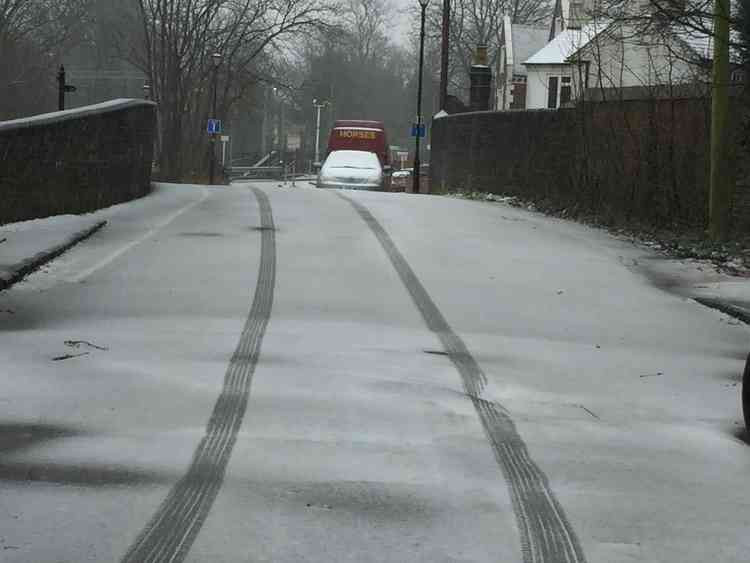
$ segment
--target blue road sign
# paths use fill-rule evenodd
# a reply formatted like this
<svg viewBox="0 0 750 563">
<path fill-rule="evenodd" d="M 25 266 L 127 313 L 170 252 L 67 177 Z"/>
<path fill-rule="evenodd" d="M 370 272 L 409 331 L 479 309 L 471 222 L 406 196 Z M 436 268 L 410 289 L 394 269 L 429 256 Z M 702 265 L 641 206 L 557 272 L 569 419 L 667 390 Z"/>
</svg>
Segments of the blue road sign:
<svg viewBox="0 0 750 563">
<path fill-rule="evenodd" d="M 417 136 L 421 138 L 425 137 L 425 134 L 426 128 L 425 124 L 418 124 L 414 123 L 416 124 L 412 124 L 411 132 L 411 136 L 413 137 L 417 137 Z"/>
<path fill-rule="evenodd" d="M 221 120 L 215 119 L 208 119 L 207 130 L 208 134 L 220 134 L 222 131 L 222 125 Z"/>
</svg>

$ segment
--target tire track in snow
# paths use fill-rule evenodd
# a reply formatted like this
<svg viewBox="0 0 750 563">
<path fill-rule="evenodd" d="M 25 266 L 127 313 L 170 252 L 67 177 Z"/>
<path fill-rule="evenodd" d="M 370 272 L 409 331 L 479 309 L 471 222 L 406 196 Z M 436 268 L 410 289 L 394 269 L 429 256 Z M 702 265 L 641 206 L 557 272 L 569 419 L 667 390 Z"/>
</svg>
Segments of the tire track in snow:
<svg viewBox="0 0 750 563">
<path fill-rule="evenodd" d="M 429 329 L 438 336 L 448 356 L 461 376 L 464 389 L 472 402 L 507 483 L 519 530 L 522 554 L 524 563 L 585 563 L 585 556 L 576 535 L 563 510 L 550 487 L 547 477 L 530 456 L 527 448 L 508 412 L 498 403 L 482 399 L 480 395 L 487 383 L 486 376 L 462 340 L 452 329 L 388 234 L 367 208 L 356 200 L 338 193 L 340 197 L 350 203 L 376 236 L 398 274 Z"/>
<path fill-rule="evenodd" d="M 229 363 L 222 391 L 215 404 L 204 435 L 195 452 L 189 470 L 175 485 L 131 546 L 122 561 L 126 563 L 177 562 L 184 560 L 208 514 L 222 484 L 228 462 L 247 407 L 251 382 L 272 308 L 274 295 L 276 264 L 276 253 L 274 223 L 270 203 L 265 193 L 256 188 L 252 188 L 260 208 L 261 228 L 261 258 L 254 299 L 238 344 Z"/>
</svg>

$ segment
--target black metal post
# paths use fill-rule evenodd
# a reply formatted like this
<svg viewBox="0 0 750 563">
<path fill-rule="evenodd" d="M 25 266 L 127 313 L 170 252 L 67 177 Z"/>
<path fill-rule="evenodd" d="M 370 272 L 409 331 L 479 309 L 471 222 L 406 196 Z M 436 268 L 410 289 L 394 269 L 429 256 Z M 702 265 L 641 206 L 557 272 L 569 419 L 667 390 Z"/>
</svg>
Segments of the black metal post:
<svg viewBox="0 0 750 563">
<path fill-rule="evenodd" d="M 58 86 L 58 110 L 62 112 L 65 108 L 65 102 L 66 80 L 66 73 L 63 65 L 61 65 L 57 76 Z"/>
<path fill-rule="evenodd" d="M 210 149 L 211 153 L 209 173 L 209 184 L 214 184 L 216 151 L 216 133 L 211 133 L 210 142 Z M 216 119 L 217 91 L 217 77 L 218 65 L 214 64 L 213 91 L 212 114 L 212 119 Z"/>
<path fill-rule="evenodd" d="M 422 96 L 422 86 L 423 64 L 424 49 L 425 27 L 425 21 L 427 2 L 420 1 L 421 9 L 420 55 L 419 61 L 418 78 L 417 113 L 417 125 L 414 162 L 413 181 L 413 185 L 412 189 L 413 193 L 419 193 L 420 163 L 420 138 L 422 123 L 422 114 L 421 110 Z"/>
<path fill-rule="evenodd" d="M 440 76 L 439 109 L 446 110 L 447 104 L 447 89 L 448 75 L 450 27 L 450 0 L 443 0 L 442 29 L 441 56 L 441 72 Z"/>
</svg>

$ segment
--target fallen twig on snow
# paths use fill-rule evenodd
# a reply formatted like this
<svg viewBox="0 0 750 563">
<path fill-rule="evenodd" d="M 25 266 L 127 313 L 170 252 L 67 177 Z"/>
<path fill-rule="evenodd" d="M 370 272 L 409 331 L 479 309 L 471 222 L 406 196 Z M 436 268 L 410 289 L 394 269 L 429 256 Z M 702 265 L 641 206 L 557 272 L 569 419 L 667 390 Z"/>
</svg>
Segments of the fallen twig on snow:
<svg viewBox="0 0 750 563">
<path fill-rule="evenodd" d="M 82 345 L 86 345 L 93 348 L 100 350 L 107 351 L 108 349 L 107 347 L 103 347 L 84 340 L 67 340 L 63 342 L 67 346 L 74 348 L 78 348 Z"/>
<path fill-rule="evenodd" d="M 577 405 L 577 406 L 585 411 L 589 414 L 594 418 L 598 420 L 600 420 L 600 417 L 590 410 L 583 405 Z"/>
<path fill-rule="evenodd" d="M 59 361 L 73 358 L 88 355 L 91 353 L 89 352 L 81 352 L 83 353 L 75 354 L 67 354 L 55 357 L 52 358 L 52 361 Z"/>
<path fill-rule="evenodd" d="M 662 376 L 663 374 L 663 372 L 656 372 L 658 373 L 648 374 L 643 374 L 638 377 L 642 378 L 651 377 Z"/>
</svg>

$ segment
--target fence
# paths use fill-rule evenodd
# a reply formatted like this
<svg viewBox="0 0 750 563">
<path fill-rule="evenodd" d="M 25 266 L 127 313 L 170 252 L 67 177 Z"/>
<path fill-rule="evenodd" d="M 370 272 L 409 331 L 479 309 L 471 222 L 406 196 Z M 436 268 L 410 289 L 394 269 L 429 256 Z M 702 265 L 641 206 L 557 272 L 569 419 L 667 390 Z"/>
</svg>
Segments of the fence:
<svg viewBox="0 0 750 563">
<path fill-rule="evenodd" d="M 635 222 L 655 226 L 689 229 L 706 227 L 707 212 L 709 159 L 710 101 L 704 98 L 635 99 L 612 102 L 584 103 L 569 109 L 456 114 L 435 120 L 432 129 L 431 179 L 434 191 L 471 190 L 518 196 L 560 210 L 567 209 L 571 215 L 590 215 L 608 224 Z M 750 203 L 745 172 L 745 158 L 730 155 L 732 172 L 738 180 L 734 208 L 735 229 L 748 230 Z M 733 101 L 735 147 L 741 148 L 745 128 L 741 126 L 739 100 Z"/>
</svg>

